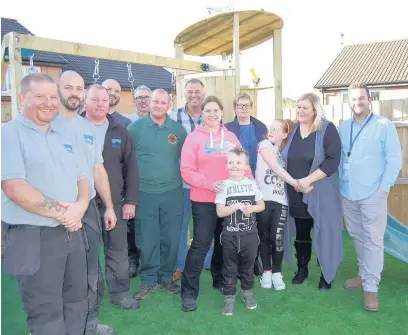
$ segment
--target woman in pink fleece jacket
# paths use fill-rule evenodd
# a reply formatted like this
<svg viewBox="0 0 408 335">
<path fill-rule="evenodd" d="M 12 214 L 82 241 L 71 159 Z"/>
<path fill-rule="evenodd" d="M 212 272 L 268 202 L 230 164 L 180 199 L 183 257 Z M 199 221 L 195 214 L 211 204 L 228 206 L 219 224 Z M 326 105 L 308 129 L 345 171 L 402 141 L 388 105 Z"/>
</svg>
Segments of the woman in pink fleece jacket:
<svg viewBox="0 0 408 335">
<path fill-rule="evenodd" d="M 199 280 L 205 259 L 214 235 L 214 250 L 212 260 L 211 272 L 213 277 L 213 287 L 221 290 L 222 278 L 222 252 L 220 242 L 220 236 L 222 229 L 222 219 L 217 217 L 215 201 L 216 193 L 222 192 L 224 180 L 229 178 L 226 153 L 230 150 L 241 145 L 235 134 L 227 130 L 221 123 L 223 115 L 223 105 L 216 96 L 208 96 L 202 104 L 202 118 L 205 125 L 196 127 L 194 131 L 187 136 L 181 154 L 181 173 L 185 182 L 191 185 L 192 215 L 193 215 L 194 231 L 193 242 L 188 252 L 181 284 L 182 306 L 183 311 L 188 312 L 196 310 L 199 291 Z"/>
</svg>

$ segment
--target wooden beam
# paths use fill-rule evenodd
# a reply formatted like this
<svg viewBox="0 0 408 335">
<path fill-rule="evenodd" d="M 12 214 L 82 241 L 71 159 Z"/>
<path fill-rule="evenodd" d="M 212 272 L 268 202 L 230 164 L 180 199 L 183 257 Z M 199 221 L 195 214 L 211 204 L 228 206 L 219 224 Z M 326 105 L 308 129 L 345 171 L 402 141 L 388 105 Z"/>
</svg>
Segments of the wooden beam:
<svg viewBox="0 0 408 335">
<path fill-rule="evenodd" d="M 283 114 L 282 105 L 282 33 L 281 29 L 275 29 L 273 33 L 273 43 L 274 79 L 274 85 L 275 89 L 274 91 L 275 95 L 274 99 L 275 109 L 275 118 L 282 118 Z"/>
<path fill-rule="evenodd" d="M 22 68 L 21 45 L 21 41 L 18 35 L 20 34 L 12 33 L 9 37 L 9 55 L 10 75 L 11 93 L 12 115 L 13 120 L 19 112 L 20 105 L 18 97 L 20 81 L 22 77 Z"/>
<path fill-rule="evenodd" d="M 21 48 L 24 48 L 53 53 L 87 57 L 140 64 L 153 66 L 187 70 L 198 72 L 203 72 L 223 70 L 221 67 L 210 65 L 208 71 L 204 71 L 201 67 L 204 63 L 160 56 L 146 54 L 129 51 L 71 42 L 44 38 L 20 34 L 12 33 L 20 39 L 20 44 Z"/>
<path fill-rule="evenodd" d="M 9 34 L 5 34 L 7 35 L 4 35 L 1 48 L 1 86 L 3 85 L 5 80 L 8 67 L 8 63 L 6 62 L 5 61 L 5 56 L 6 48 L 10 47 L 9 46 Z"/>
<path fill-rule="evenodd" d="M 394 183 L 397 185 L 408 185 L 408 178 L 397 178 L 396 182 Z"/>
<path fill-rule="evenodd" d="M 240 43 L 239 45 L 240 39 L 240 35 L 239 27 L 240 29 L 239 13 L 234 13 L 233 35 L 233 51 L 235 75 L 235 95 L 239 94 L 240 90 Z"/>
<path fill-rule="evenodd" d="M 185 70 L 176 70 L 176 106 L 173 106 L 173 109 L 177 109 L 182 107 L 181 102 L 183 99 L 182 100 L 182 96 L 184 92 L 183 85 L 184 80 L 184 76 L 185 75 L 180 72 Z M 175 49 L 175 57 L 178 59 L 184 59 L 184 51 L 182 46 L 176 46 Z"/>
</svg>

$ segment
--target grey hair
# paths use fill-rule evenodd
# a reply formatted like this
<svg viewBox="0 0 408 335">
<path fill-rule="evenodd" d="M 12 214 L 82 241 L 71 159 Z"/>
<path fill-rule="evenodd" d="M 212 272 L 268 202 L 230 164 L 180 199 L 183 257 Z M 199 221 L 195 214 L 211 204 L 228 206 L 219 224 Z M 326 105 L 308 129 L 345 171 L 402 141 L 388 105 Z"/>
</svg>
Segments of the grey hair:
<svg viewBox="0 0 408 335">
<path fill-rule="evenodd" d="M 152 92 L 150 88 L 144 85 L 140 85 L 142 86 L 139 86 L 135 89 L 134 94 L 135 97 L 137 93 L 142 90 L 146 90 L 147 91 L 151 94 Z"/>
<path fill-rule="evenodd" d="M 89 94 L 89 92 L 93 89 L 100 90 L 104 90 L 109 96 L 109 94 L 107 90 L 103 85 L 99 84 L 94 84 L 90 85 L 86 90 L 85 95 L 85 101 L 88 98 Z"/>
</svg>

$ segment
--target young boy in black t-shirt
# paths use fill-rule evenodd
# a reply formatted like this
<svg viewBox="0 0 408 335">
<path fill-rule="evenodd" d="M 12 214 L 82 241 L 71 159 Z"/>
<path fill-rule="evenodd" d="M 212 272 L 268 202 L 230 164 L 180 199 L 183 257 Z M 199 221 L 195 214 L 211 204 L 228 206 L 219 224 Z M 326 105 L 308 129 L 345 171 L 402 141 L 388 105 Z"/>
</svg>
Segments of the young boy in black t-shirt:
<svg viewBox="0 0 408 335">
<path fill-rule="evenodd" d="M 223 253 L 223 281 L 224 305 L 222 311 L 223 315 L 232 315 L 234 311 L 237 275 L 240 274 L 241 287 L 243 291 L 245 304 L 248 309 L 255 309 L 257 306 L 252 290 L 254 285 L 254 275 L 253 271 L 254 263 L 257 253 L 259 242 L 255 213 L 263 211 L 265 207 L 262 194 L 254 180 L 245 177 L 246 170 L 249 169 L 249 155 L 243 148 L 236 148 L 229 152 L 227 158 L 227 168 L 231 177 L 223 182 L 224 186 L 223 192 L 217 194 L 215 202 L 218 216 L 224 218 L 223 230 L 221 237 L 221 241 Z"/>
</svg>

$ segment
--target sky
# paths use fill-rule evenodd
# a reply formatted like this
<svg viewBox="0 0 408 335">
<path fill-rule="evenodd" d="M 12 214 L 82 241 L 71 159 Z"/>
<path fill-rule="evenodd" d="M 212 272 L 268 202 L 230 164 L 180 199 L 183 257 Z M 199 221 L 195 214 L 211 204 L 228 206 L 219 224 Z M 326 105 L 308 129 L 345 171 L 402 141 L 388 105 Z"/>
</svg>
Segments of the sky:
<svg viewBox="0 0 408 335">
<path fill-rule="evenodd" d="M 36 35 L 43 37 L 121 49 L 169 57 L 174 57 L 173 41 L 180 32 L 191 25 L 210 16 L 206 8 L 214 6 L 230 6 L 237 10 L 260 9 L 278 14 L 284 21 L 282 33 L 283 43 L 283 96 L 295 99 L 304 92 L 310 91 L 341 50 L 340 34 L 344 33 L 344 44 L 351 44 L 408 38 L 407 8 L 402 8 L 404 1 L 400 0 L 375 1 L 365 0 L 307 0 L 244 0 L 226 1 L 218 0 L 126 1 L 122 0 L 108 1 L 102 6 L 102 1 L 73 0 L 64 2 L 45 0 L 28 1 L 8 1 L 6 6 L 1 6 L 1 16 L 16 19 Z M 273 41 L 270 40 L 241 54 L 241 85 L 251 85 L 250 68 L 254 67 L 261 80 L 260 86 L 273 85 Z M 220 58 L 216 64 L 221 62 Z"/>
</svg>

